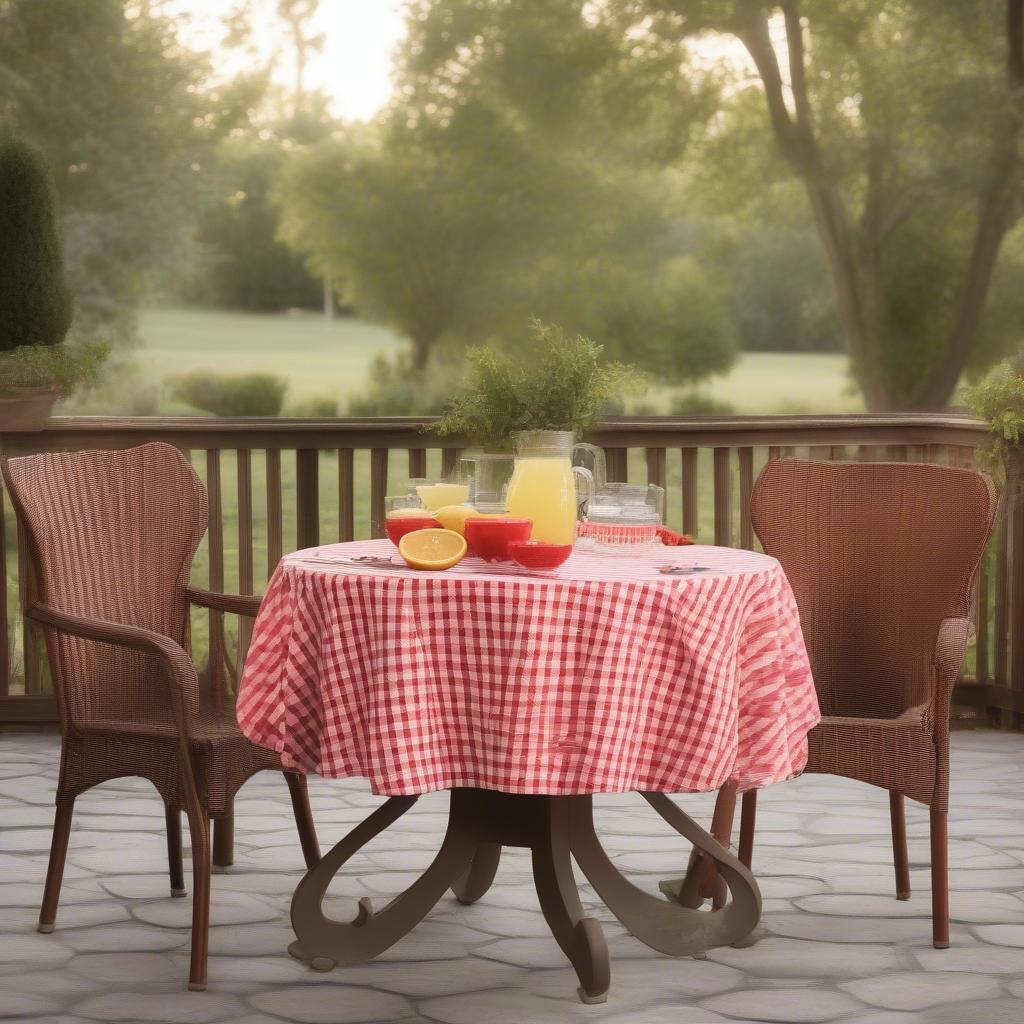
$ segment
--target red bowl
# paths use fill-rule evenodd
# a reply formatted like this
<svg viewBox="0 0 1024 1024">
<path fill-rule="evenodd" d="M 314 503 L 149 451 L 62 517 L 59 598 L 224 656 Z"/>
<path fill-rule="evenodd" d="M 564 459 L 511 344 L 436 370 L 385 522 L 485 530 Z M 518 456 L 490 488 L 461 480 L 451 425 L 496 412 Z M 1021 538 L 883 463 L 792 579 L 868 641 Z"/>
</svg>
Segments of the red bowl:
<svg viewBox="0 0 1024 1024">
<path fill-rule="evenodd" d="M 515 562 L 527 568 L 540 569 L 553 569 L 563 564 L 569 557 L 573 550 L 573 544 L 556 544 L 533 541 L 518 541 L 511 543 L 508 547 L 509 554 Z"/>
<path fill-rule="evenodd" d="M 434 517 L 425 514 L 421 516 L 398 516 L 387 518 L 385 522 L 385 527 L 388 538 L 397 547 L 402 537 L 408 533 L 422 529 L 441 528 L 440 522 Z"/>
<path fill-rule="evenodd" d="M 508 550 L 509 544 L 516 541 L 524 541 L 529 538 L 533 524 L 531 519 L 506 517 L 496 518 L 481 518 L 467 518 L 465 526 L 465 535 L 470 552 L 488 561 L 508 561 L 510 557 Z"/>
</svg>

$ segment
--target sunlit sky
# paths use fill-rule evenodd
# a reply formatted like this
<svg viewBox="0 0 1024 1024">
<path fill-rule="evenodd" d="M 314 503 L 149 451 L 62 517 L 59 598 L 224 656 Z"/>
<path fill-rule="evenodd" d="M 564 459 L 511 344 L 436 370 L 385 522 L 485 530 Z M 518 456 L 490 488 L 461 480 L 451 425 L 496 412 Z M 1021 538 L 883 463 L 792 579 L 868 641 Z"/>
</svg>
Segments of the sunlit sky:
<svg viewBox="0 0 1024 1024">
<path fill-rule="evenodd" d="M 391 54 L 404 32 L 401 0 L 321 0 L 320 8 L 312 26 L 312 30 L 326 35 L 324 52 L 312 56 L 307 69 L 306 85 L 310 88 L 319 88 L 332 97 L 333 112 L 342 118 L 364 120 L 373 116 L 386 102 L 391 92 Z M 252 61 L 252 57 L 220 48 L 223 33 L 221 18 L 237 5 L 237 0 L 170 0 L 164 10 L 183 17 L 182 38 L 191 47 L 211 51 L 216 65 L 229 75 Z M 276 16 L 277 0 L 253 0 L 256 58 L 267 60 L 281 47 L 281 56 L 276 74 L 282 84 L 291 84 L 293 77 L 293 52 Z"/>
<path fill-rule="evenodd" d="M 403 0 L 322 0 L 311 30 L 325 35 L 324 51 L 311 57 L 306 72 L 306 86 L 311 89 L 321 89 L 332 98 L 333 114 L 347 120 L 369 120 L 387 101 L 392 91 L 391 70 L 393 52 L 404 35 Z M 294 53 L 276 15 L 277 0 L 252 0 L 255 56 L 222 47 L 224 32 L 221 18 L 235 8 L 239 0 L 165 0 L 164 10 L 181 18 L 181 36 L 188 46 L 211 52 L 215 66 L 227 77 L 254 61 L 268 61 L 278 54 L 276 77 L 283 85 L 292 85 L 294 70 Z M 727 60 L 740 75 L 752 73 L 752 65 L 740 41 L 730 36 L 710 36 L 696 42 L 695 51 L 708 62 Z M 784 48 L 784 27 L 779 16 L 771 21 L 771 33 L 777 49 Z"/>
</svg>

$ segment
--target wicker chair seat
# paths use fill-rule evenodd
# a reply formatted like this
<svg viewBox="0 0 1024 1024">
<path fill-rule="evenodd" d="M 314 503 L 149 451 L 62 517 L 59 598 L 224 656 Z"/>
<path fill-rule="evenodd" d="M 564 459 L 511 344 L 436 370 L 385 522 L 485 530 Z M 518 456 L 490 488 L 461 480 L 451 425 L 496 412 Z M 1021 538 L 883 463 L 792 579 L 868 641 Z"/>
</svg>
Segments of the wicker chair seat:
<svg viewBox="0 0 1024 1024">
<path fill-rule="evenodd" d="M 933 802 L 936 774 L 936 750 L 928 716 L 918 708 L 896 719 L 869 719 L 827 716 L 808 735 L 809 754 L 805 771 L 837 775 L 871 784 L 884 789 L 891 789 L 894 778 L 900 778 L 902 792 L 908 797 L 929 805 Z"/>
</svg>

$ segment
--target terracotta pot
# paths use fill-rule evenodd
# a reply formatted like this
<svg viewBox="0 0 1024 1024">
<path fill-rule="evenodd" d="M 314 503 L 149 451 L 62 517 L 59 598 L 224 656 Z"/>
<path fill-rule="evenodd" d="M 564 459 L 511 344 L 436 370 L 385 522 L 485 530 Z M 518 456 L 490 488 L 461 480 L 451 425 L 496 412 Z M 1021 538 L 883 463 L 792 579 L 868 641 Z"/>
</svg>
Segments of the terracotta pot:
<svg viewBox="0 0 1024 1024">
<path fill-rule="evenodd" d="M 52 409 L 59 396 L 56 390 L 45 388 L 8 391 L 0 391 L 0 432 L 33 432 L 42 430 L 46 425 L 50 417 Z"/>
</svg>

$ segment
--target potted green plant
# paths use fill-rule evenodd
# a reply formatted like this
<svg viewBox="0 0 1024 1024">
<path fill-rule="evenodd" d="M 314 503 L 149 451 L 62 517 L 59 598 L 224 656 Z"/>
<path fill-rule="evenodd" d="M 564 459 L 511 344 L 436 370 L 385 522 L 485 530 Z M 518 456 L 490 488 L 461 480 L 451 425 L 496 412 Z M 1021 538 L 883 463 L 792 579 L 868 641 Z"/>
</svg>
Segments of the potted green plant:
<svg viewBox="0 0 1024 1024">
<path fill-rule="evenodd" d="M 987 439 L 978 449 L 978 460 L 1001 483 L 1010 482 L 1019 487 L 1022 477 L 1021 455 L 1024 430 L 1024 350 L 997 365 L 979 384 L 966 390 L 966 400 L 969 410 L 988 424 L 989 432 Z"/>
<path fill-rule="evenodd" d="M 533 319 L 530 323 L 530 342 L 522 358 L 516 361 L 485 347 L 471 349 L 468 354 L 470 369 L 462 389 L 447 402 L 442 415 L 431 428 L 441 436 L 459 435 L 491 452 L 512 451 L 516 434 L 540 431 L 566 431 L 580 437 L 594 426 L 602 414 L 625 394 L 642 389 L 643 380 L 637 369 L 618 362 L 603 361 L 603 347 L 583 336 L 567 337 L 561 329 Z"/>
<path fill-rule="evenodd" d="M 107 349 L 96 342 L 69 348 L 63 344 L 71 322 L 72 302 L 64 277 L 61 243 L 57 227 L 52 184 L 43 157 L 27 143 L 11 135 L 0 133 L 0 346 L 0 431 L 38 430 L 44 426 L 56 399 L 71 392 L 77 383 L 94 379 Z"/>
</svg>

